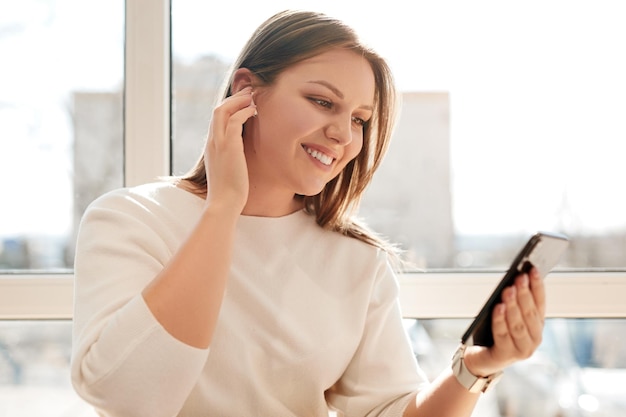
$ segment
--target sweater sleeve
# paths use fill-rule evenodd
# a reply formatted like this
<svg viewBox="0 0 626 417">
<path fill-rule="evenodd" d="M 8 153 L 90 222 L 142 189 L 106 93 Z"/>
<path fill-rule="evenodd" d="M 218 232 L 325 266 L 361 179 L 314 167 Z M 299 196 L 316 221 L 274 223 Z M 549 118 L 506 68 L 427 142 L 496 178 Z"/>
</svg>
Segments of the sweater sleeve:
<svg viewBox="0 0 626 417">
<path fill-rule="evenodd" d="M 149 201 L 145 202 L 130 197 L 121 190 L 101 197 L 88 208 L 81 222 L 77 244 L 75 263 L 75 289 L 71 378 L 77 393 L 105 416 L 133 416 L 170 417 L 178 413 L 195 384 L 207 358 L 208 350 L 199 349 L 186 345 L 170 335 L 155 319 L 141 296 L 141 291 L 160 271 L 175 249 L 178 242 L 155 213 Z"/>
<path fill-rule="evenodd" d="M 327 402 L 337 410 L 339 416 L 353 417 L 360 416 L 401 417 L 412 396 L 428 382 L 418 365 L 402 322 L 402 318 L 398 295 L 398 285 L 395 275 L 387 263 L 383 262 L 380 266 L 373 286 L 361 341 L 353 357 L 341 378 L 327 394 Z"/>
</svg>

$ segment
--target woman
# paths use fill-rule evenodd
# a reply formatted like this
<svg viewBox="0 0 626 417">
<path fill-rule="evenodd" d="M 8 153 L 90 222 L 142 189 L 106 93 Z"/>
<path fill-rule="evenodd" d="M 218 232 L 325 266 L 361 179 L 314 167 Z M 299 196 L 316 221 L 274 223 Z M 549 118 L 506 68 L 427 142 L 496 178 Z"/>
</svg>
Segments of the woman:
<svg viewBox="0 0 626 417">
<path fill-rule="evenodd" d="M 104 416 L 324 416 L 330 408 L 349 416 L 469 416 L 478 397 L 463 378 L 491 377 L 512 362 L 529 356 L 540 343 L 544 308 L 543 284 L 535 272 L 520 277 L 495 310 L 492 328 L 497 342 L 492 348 L 470 347 L 454 363 L 464 374 L 447 368 L 437 380 L 428 385 L 416 363 L 401 322 L 396 280 L 389 261 L 394 256 L 392 247 L 352 219 L 360 198 L 382 157 L 390 139 L 395 98 L 391 74 L 383 59 L 361 44 L 351 29 L 335 19 L 316 13 L 287 11 L 274 16 L 259 27 L 241 53 L 227 82 L 223 101 L 214 109 L 205 150 L 195 169 L 183 177 L 109 193 L 91 204 L 81 223 L 75 263 L 76 289 L 72 378 L 77 391 Z"/>
</svg>

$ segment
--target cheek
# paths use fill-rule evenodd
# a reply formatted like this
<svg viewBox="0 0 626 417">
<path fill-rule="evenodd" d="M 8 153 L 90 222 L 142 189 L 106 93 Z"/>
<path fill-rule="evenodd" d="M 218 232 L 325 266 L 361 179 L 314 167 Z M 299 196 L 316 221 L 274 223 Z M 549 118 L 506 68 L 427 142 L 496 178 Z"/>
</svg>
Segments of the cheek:
<svg viewBox="0 0 626 417">
<path fill-rule="evenodd" d="M 363 147 L 363 135 L 356 135 L 351 142 L 346 148 L 345 156 L 349 161 L 355 158 L 361 151 Z"/>
<path fill-rule="evenodd" d="M 347 164 L 357 157 L 362 150 L 363 141 L 362 137 L 358 139 L 353 139 L 351 143 L 345 147 L 343 156 L 340 163 L 337 167 L 337 174 L 344 169 Z"/>
<path fill-rule="evenodd" d="M 289 142 L 307 135 L 314 127 L 314 119 L 299 102 L 286 102 L 273 107 L 267 106 L 274 110 L 270 113 L 259 114 L 259 120 L 265 129 L 262 130 L 264 134 L 273 140 L 280 140 L 285 145 L 285 141 Z"/>
</svg>

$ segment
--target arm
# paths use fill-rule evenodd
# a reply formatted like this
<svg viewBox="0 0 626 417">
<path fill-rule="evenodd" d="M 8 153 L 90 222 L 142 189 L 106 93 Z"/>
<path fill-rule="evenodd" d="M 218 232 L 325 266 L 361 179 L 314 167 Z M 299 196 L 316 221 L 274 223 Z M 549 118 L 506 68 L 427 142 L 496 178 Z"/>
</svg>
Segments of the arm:
<svg viewBox="0 0 626 417">
<path fill-rule="evenodd" d="M 172 259 L 151 283 L 143 290 L 142 294 L 148 307 L 158 322 L 175 338 L 191 346 L 199 348 L 207 348 L 210 344 L 211 338 L 216 325 L 226 284 L 232 254 L 233 238 L 237 217 L 234 213 L 208 206 L 202 215 L 196 227 Z"/>
<path fill-rule="evenodd" d="M 235 224 L 247 197 L 247 175 L 241 142 L 241 123 L 255 111 L 247 107 L 251 97 L 249 91 L 227 100 L 215 110 L 206 152 L 210 158 L 223 161 L 212 165 L 212 174 L 225 180 L 210 183 L 213 190 L 196 225 L 191 230 L 181 231 L 175 218 L 178 213 L 154 215 L 163 208 L 148 199 L 135 200 L 122 193 L 114 193 L 94 205 L 85 214 L 78 239 L 75 269 L 76 279 L 72 381 L 78 393 L 97 408 L 118 415 L 132 416 L 137 415 L 163 416 L 176 414 L 189 395 L 203 368 L 220 307 L 229 270 Z M 233 167 L 238 168 L 240 175 L 233 175 Z"/>
<path fill-rule="evenodd" d="M 231 262 L 234 233 L 237 219 L 246 203 L 248 192 L 248 180 L 242 140 L 242 124 L 257 111 L 251 105 L 251 90 L 247 88 L 227 99 L 215 109 L 205 152 L 205 161 L 209 186 L 204 213 L 195 229 L 170 262 L 142 293 L 146 303 L 156 318 L 167 331 L 186 344 L 201 348 L 209 346 L 217 321 Z"/>
<path fill-rule="evenodd" d="M 106 415 L 140 416 L 147 415 L 156 417 L 176 414 L 194 386 L 207 358 L 208 349 L 197 349 L 171 336 L 152 315 L 141 295 L 141 291 L 162 269 L 190 228 L 181 227 L 175 220 L 164 215 L 157 202 L 140 193 L 118 190 L 99 199 L 89 207 L 82 220 L 78 238 L 75 265 L 75 283 L 72 358 L 71 370 L 72 382 L 79 395 Z"/>
<path fill-rule="evenodd" d="M 342 376 L 327 394 L 327 402 L 343 416 L 400 416 L 415 393 L 428 386 L 427 378 L 419 368 L 404 326 L 398 298 L 398 286 L 394 273 L 385 260 L 381 259 L 378 263 L 367 304 L 353 310 L 363 309 L 364 319 L 354 319 L 355 325 L 363 327 L 358 346 Z M 378 257 L 384 258 L 382 251 Z"/>
<path fill-rule="evenodd" d="M 472 374 L 482 376 L 494 374 L 512 363 L 530 357 L 541 342 L 545 312 L 545 292 L 543 282 L 537 270 L 533 269 L 528 277 L 525 273 L 517 277 L 515 285 L 506 289 L 503 294 L 503 302 L 495 307 L 492 324 L 495 344 L 491 347 L 472 346 L 467 348 L 465 358 L 465 365 Z M 404 417 L 418 416 L 423 417 L 433 416 L 444 417 L 455 417 L 470 416 L 480 395 L 471 393 L 458 382 L 451 370 L 447 369 L 426 389 L 420 392 L 405 410 Z"/>
</svg>

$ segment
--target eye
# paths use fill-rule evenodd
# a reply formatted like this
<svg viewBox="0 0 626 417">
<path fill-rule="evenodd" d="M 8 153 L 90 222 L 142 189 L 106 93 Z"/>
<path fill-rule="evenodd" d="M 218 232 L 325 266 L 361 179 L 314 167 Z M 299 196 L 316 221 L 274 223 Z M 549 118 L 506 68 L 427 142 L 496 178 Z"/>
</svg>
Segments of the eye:
<svg viewBox="0 0 626 417">
<path fill-rule="evenodd" d="M 333 107 L 333 103 L 330 101 L 323 99 L 310 97 L 309 100 L 320 106 L 325 108 L 330 109 Z"/>
<path fill-rule="evenodd" d="M 352 118 L 352 122 L 359 126 L 364 126 L 367 122 L 367 121 L 359 117 L 353 116 Z"/>
</svg>

